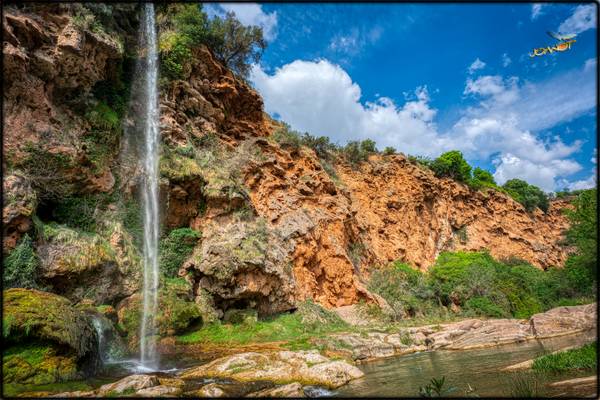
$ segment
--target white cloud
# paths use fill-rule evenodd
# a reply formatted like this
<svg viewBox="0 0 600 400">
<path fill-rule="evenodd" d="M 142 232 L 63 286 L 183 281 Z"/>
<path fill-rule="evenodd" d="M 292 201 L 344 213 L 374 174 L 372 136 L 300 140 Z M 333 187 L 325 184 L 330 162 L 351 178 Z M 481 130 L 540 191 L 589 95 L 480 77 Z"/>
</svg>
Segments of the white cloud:
<svg viewBox="0 0 600 400">
<path fill-rule="evenodd" d="M 572 182 L 565 180 L 561 181 L 557 186 L 557 189 L 561 190 L 561 189 L 566 187 L 570 190 L 579 190 L 592 188 L 597 186 L 595 173 L 592 173 L 589 177 L 585 179 Z"/>
<path fill-rule="evenodd" d="M 573 33 L 578 34 L 588 30 L 596 28 L 597 23 L 596 18 L 596 4 L 589 4 L 587 5 L 580 5 L 575 8 L 573 14 L 560 24 L 558 30 L 560 33 L 567 34 Z"/>
<path fill-rule="evenodd" d="M 405 151 L 418 154 L 438 155 L 442 148 L 432 121 L 436 111 L 429 106 L 429 96 L 426 88 L 418 88 L 413 99 L 398 107 L 391 98 L 381 97 L 375 102 L 360 103 L 361 93 L 360 88 L 341 67 L 324 60 L 314 62 L 297 60 L 276 70 L 273 75 L 269 75 L 256 65 L 251 74 L 251 80 L 264 98 L 266 111 L 277 114 L 296 129 L 318 135 L 328 136 L 335 142 L 344 144 L 349 140 L 361 140 L 367 138 L 375 138 L 380 147 L 394 146 Z"/>
<path fill-rule="evenodd" d="M 508 53 L 503 53 L 502 58 L 502 64 L 505 68 L 511 64 L 512 60 L 510 58 L 507 54 Z"/>
<path fill-rule="evenodd" d="M 276 12 L 268 13 L 263 12 L 261 5 L 254 3 L 213 3 L 206 6 L 208 11 L 217 14 L 221 15 L 227 12 L 233 12 L 241 23 L 247 26 L 260 26 L 263 30 L 264 38 L 268 41 L 274 40 L 277 34 L 276 30 L 278 19 Z"/>
<path fill-rule="evenodd" d="M 473 74 L 476 71 L 482 69 L 486 66 L 486 63 L 477 58 L 469 67 L 468 70 L 469 74 Z"/>
<path fill-rule="evenodd" d="M 542 9 L 547 5 L 543 3 L 534 3 L 533 5 L 532 3 L 531 16 L 531 20 L 535 20 L 536 19 L 542 14 Z"/>
<path fill-rule="evenodd" d="M 487 76 L 467 79 L 464 94 L 476 102 L 474 106 L 464 108 L 458 121 L 447 131 L 441 133 L 435 123 L 436 111 L 432 106 L 429 92 L 426 87 L 419 87 L 400 104 L 387 97 L 379 97 L 373 102 L 361 102 L 361 89 L 341 67 L 326 60 L 314 61 L 297 60 L 268 74 L 255 64 L 250 79 L 264 98 L 266 111 L 279 116 L 297 130 L 328 136 L 335 142 L 343 145 L 349 140 L 375 139 L 379 147 L 392 146 L 405 153 L 434 156 L 451 149 L 461 150 L 469 160 L 492 160 L 496 166 L 496 178 L 501 182 L 514 178 L 522 178 L 547 190 L 553 190 L 560 181 L 580 170 L 582 165 L 569 158 L 581 148 L 582 141 L 564 143 L 557 134 L 550 138 L 542 139 L 534 133 L 551 127 L 594 109 L 595 103 L 595 90 L 592 63 L 588 62 L 581 68 L 538 83 L 522 82 L 517 77 Z"/>
<path fill-rule="evenodd" d="M 512 154 L 508 153 L 499 158 L 496 162 L 496 169 L 494 177 L 498 184 L 503 184 L 508 180 L 514 178 L 518 178 L 526 181 L 531 184 L 535 185 L 548 192 L 555 190 L 557 177 L 562 176 L 567 176 L 580 170 L 581 166 L 577 163 L 571 160 L 553 160 L 549 163 L 545 164 L 532 162 L 532 161 L 520 158 Z"/>
</svg>

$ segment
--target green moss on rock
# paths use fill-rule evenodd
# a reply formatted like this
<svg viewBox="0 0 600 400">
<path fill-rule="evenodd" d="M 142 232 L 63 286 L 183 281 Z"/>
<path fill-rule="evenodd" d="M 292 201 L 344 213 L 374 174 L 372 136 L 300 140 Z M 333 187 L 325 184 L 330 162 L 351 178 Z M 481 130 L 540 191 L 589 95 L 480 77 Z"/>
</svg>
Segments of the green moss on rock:
<svg viewBox="0 0 600 400">
<path fill-rule="evenodd" d="M 3 383 L 40 384 L 46 384 L 75 379 L 80 377 L 77 366 L 77 357 L 73 354 L 61 355 L 57 349 L 50 344 L 39 342 L 33 342 L 31 343 L 12 346 L 5 350 L 3 356 Z"/>
<path fill-rule="evenodd" d="M 89 357 L 95 353 L 97 340 L 92 326 L 84 314 L 72 307 L 69 301 L 61 296 L 36 290 L 14 288 L 4 291 L 3 298 L 3 323 L 4 327 L 3 334 L 6 341 L 13 342 L 39 340 L 52 342 L 72 349 L 78 358 Z"/>
</svg>

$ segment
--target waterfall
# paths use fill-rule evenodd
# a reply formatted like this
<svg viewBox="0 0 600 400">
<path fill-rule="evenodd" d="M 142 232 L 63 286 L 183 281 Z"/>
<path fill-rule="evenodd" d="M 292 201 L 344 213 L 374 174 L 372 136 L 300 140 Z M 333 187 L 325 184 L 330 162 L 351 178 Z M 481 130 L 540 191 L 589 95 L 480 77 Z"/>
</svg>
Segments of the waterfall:
<svg viewBox="0 0 600 400">
<path fill-rule="evenodd" d="M 143 104 L 144 140 L 141 155 L 143 162 L 143 176 L 142 189 L 144 237 L 143 252 L 144 257 L 143 274 L 143 307 L 140 336 L 140 361 L 143 367 L 153 369 L 158 368 L 158 357 L 156 351 L 156 335 L 155 319 L 158 302 L 157 294 L 159 281 L 158 260 L 159 224 L 158 197 L 158 158 L 160 137 L 159 133 L 158 80 L 158 62 L 154 7 L 152 3 L 144 3 L 141 27 L 142 39 L 145 43 L 144 76 Z"/>
</svg>

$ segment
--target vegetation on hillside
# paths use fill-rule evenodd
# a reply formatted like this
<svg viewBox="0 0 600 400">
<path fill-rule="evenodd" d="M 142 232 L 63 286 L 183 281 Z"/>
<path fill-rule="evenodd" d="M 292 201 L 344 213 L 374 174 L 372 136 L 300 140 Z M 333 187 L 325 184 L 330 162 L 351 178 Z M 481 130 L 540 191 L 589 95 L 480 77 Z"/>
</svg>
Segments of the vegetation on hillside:
<svg viewBox="0 0 600 400">
<path fill-rule="evenodd" d="M 446 313 L 448 308 L 458 308 L 463 315 L 470 316 L 507 317 L 526 318 L 532 315 L 560 305 L 570 305 L 590 301 L 594 294 L 592 281 L 582 283 L 576 278 L 581 272 L 582 266 L 571 265 L 563 269 L 552 268 L 547 271 L 540 270 L 522 260 L 517 259 L 497 261 L 486 252 L 445 252 L 440 255 L 432 268 L 425 273 L 399 262 L 377 269 L 371 275 L 368 288 L 385 298 L 395 312 L 390 318 L 397 320 L 409 317 L 435 316 Z"/>
</svg>

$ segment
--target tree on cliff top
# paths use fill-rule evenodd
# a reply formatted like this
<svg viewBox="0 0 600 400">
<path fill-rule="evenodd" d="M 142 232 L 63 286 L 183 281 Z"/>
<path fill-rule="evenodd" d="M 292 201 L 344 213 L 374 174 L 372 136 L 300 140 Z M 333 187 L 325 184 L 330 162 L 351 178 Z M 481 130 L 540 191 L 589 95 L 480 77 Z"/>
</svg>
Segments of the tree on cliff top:
<svg viewBox="0 0 600 400">
<path fill-rule="evenodd" d="M 441 156 L 437 158 L 431 163 L 430 167 L 438 177 L 450 177 L 455 180 L 462 182 L 468 182 L 471 178 L 471 167 L 463 157 L 462 152 L 455 150 L 441 154 Z"/>
<path fill-rule="evenodd" d="M 204 44 L 212 50 L 216 58 L 240 77 L 245 78 L 249 74 L 251 64 L 258 62 L 266 46 L 261 26 L 245 26 L 230 12 L 223 17 L 215 16 L 210 20 L 200 4 L 173 4 L 167 6 L 162 15 L 158 19 L 161 32 L 159 47 L 161 52 L 162 71 L 164 76 L 171 79 L 179 79 L 183 78 L 184 65 L 190 60 L 192 48 Z"/>
</svg>

